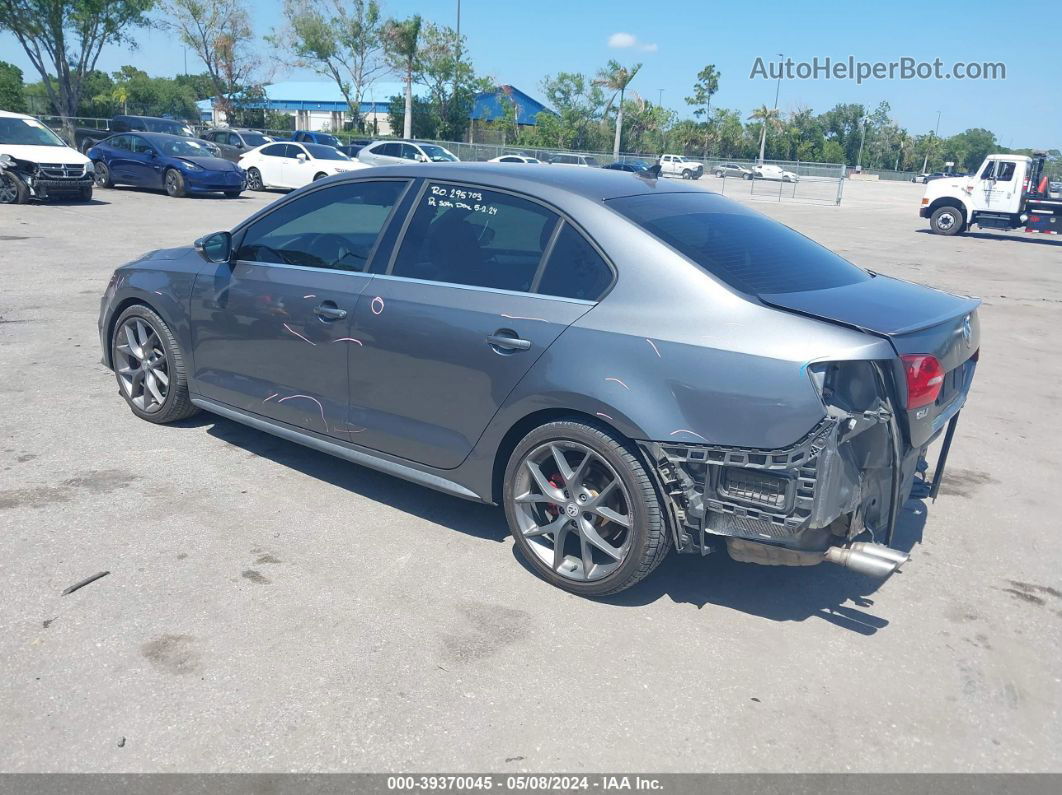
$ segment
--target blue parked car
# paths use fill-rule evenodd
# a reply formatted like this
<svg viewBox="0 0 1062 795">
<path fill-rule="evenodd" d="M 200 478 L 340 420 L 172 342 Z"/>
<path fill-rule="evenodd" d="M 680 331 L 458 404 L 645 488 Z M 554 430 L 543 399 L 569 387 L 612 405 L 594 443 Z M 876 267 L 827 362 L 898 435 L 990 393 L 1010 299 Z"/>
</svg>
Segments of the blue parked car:
<svg viewBox="0 0 1062 795">
<path fill-rule="evenodd" d="M 310 131 L 298 130 L 293 133 L 290 140 L 298 142 L 313 143 L 330 146 L 337 148 L 341 147 L 343 144 L 337 137 L 329 133 L 320 131 Z"/>
<path fill-rule="evenodd" d="M 210 144 L 186 137 L 157 133 L 123 133 L 111 136 L 90 148 L 87 154 L 94 164 L 96 187 L 107 188 L 119 184 L 165 190 L 171 197 L 182 197 L 188 194 L 222 192 L 226 197 L 237 198 L 245 186 L 245 171 L 236 164 L 217 156 Z"/>
</svg>

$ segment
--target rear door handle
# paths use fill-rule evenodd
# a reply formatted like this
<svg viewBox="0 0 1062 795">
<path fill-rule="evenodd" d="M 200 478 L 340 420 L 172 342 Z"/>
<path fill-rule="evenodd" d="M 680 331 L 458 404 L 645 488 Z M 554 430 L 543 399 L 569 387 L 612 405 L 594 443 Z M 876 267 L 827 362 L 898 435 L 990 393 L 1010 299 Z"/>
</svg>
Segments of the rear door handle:
<svg viewBox="0 0 1062 795">
<path fill-rule="evenodd" d="M 332 302 L 325 302 L 313 308 L 314 314 L 324 320 L 337 320 L 347 318 L 347 311 L 339 308 Z"/>
<path fill-rule="evenodd" d="M 504 329 L 496 332 L 486 338 L 488 344 L 497 349 L 508 352 L 525 351 L 531 349 L 531 341 L 520 338 L 512 330 Z"/>
</svg>

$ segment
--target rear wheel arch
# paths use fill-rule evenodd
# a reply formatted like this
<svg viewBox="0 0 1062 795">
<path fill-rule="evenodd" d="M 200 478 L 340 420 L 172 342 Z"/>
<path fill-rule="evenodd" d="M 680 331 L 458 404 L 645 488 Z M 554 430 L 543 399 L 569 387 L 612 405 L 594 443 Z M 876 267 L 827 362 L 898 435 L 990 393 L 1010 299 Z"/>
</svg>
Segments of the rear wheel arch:
<svg viewBox="0 0 1062 795">
<path fill-rule="evenodd" d="M 579 410 L 563 408 L 552 408 L 536 411 L 526 415 L 513 424 L 505 434 L 495 449 L 490 492 L 491 501 L 501 505 L 505 472 L 510 458 L 517 445 L 526 435 L 536 428 L 549 423 L 568 420 L 585 424 L 605 430 L 628 443 L 640 458 L 644 458 L 637 444 L 612 421 Z M 650 463 L 643 460 L 642 464 L 648 467 Z"/>
</svg>

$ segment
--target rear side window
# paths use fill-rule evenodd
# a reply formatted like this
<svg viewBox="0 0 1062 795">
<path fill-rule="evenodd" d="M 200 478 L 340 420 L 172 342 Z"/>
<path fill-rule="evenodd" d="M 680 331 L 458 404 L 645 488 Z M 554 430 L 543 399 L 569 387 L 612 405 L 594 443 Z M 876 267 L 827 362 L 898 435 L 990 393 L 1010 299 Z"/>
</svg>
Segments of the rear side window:
<svg viewBox="0 0 1062 795">
<path fill-rule="evenodd" d="M 314 191 L 277 209 L 252 225 L 245 233 L 237 255 L 239 260 L 353 271 L 364 271 L 376 240 L 407 183 L 400 181 L 380 181 L 342 184 Z"/>
<path fill-rule="evenodd" d="M 674 193 L 625 197 L 609 201 L 610 206 L 717 278 L 739 291 L 752 295 L 822 290 L 858 282 L 871 278 L 865 271 L 786 226 L 737 206 L 720 197 L 705 193 Z"/>
<path fill-rule="evenodd" d="M 281 157 L 285 156 L 285 144 L 274 144 L 263 148 L 260 152 L 261 154 L 266 156 Z"/>
<path fill-rule="evenodd" d="M 557 215 L 536 203 L 507 194 L 483 189 L 432 182 L 421 197 L 405 234 L 392 271 L 393 275 L 432 281 L 518 291 L 530 291 L 544 252 L 558 220 Z"/>
<path fill-rule="evenodd" d="M 584 300 L 598 300 L 612 282 L 612 271 L 593 247 L 579 232 L 566 223 L 557 238 L 548 260 L 536 292 L 547 295 Z"/>
</svg>

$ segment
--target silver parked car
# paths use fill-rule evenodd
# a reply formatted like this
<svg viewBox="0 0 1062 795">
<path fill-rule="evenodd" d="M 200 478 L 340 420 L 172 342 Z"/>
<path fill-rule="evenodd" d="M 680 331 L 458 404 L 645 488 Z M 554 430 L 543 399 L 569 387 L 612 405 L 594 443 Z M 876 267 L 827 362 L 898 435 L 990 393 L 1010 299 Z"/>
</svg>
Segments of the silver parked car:
<svg viewBox="0 0 1062 795">
<path fill-rule="evenodd" d="M 604 169 L 516 168 L 508 164 L 410 165 L 353 172 L 309 185 L 265 207 L 233 229 L 205 236 L 189 247 L 157 250 L 116 270 L 103 296 L 99 326 L 105 361 L 114 370 L 120 393 L 134 414 L 153 423 L 172 422 L 202 410 L 452 495 L 502 506 L 517 548 L 536 573 L 557 586 L 588 597 L 620 591 L 647 576 L 671 550 L 702 555 L 722 544 L 737 561 L 806 566 L 825 561 L 884 578 L 908 558 L 893 540 L 900 508 L 909 496 L 937 495 L 958 416 L 972 384 L 980 343 L 977 301 L 865 271 L 790 229 L 719 195 L 651 177 Z M 932 483 L 923 479 L 929 445 L 944 436 Z"/>
<path fill-rule="evenodd" d="M 752 169 L 735 163 L 721 163 L 714 167 L 713 172 L 716 177 L 735 177 L 748 180 L 752 178 Z"/>
<path fill-rule="evenodd" d="M 361 148 L 357 153 L 357 158 L 368 165 L 392 165 L 413 162 L 429 163 L 459 162 L 458 158 L 446 148 L 436 144 L 414 141 L 377 141 Z"/>
</svg>

